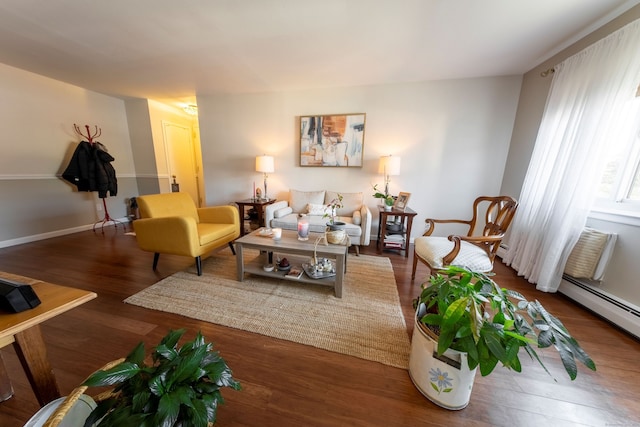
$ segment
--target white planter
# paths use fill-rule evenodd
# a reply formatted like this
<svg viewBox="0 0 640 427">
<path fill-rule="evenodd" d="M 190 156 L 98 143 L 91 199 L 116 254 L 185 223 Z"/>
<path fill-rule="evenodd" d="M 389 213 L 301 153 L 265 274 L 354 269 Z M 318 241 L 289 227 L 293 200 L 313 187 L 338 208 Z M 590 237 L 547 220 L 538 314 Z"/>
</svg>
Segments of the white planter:
<svg viewBox="0 0 640 427">
<path fill-rule="evenodd" d="M 467 362 L 467 354 L 449 349 L 439 358 L 437 358 L 437 342 L 433 339 L 423 330 L 416 317 L 412 341 L 409 365 L 409 374 L 414 384 L 423 395 L 437 405 L 450 410 L 457 410 L 465 408 L 469 402 L 476 372 L 476 369 L 469 370 Z"/>
</svg>

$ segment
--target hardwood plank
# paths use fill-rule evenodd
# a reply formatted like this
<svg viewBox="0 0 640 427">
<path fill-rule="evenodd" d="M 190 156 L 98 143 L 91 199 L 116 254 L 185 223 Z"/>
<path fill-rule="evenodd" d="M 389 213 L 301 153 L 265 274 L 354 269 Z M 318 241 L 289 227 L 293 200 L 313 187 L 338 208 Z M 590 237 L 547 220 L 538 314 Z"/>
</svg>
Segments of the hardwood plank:
<svg viewBox="0 0 640 427">
<path fill-rule="evenodd" d="M 496 282 L 540 301 L 562 320 L 596 361 L 598 373 L 579 368 L 578 380 L 572 382 L 566 377 L 558 357 L 552 354 L 543 356 L 557 383 L 535 363 L 523 357 L 524 372 L 519 374 L 501 368 L 488 377 L 477 376 L 469 407 L 460 411 L 449 411 L 433 405 L 415 389 L 406 371 L 377 363 L 170 314 L 124 304 L 124 299 L 169 275 L 193 265 L 193 260 L 183 257 L 163 255 L 155 272 L 151 268 L 153 255 L 139 250 L 133 237 L 108 227 L 103 234 L 90 231 L 7 248 L 0 249 L 0 270 L 97 293 L 96 299 L 43 323 L 41 327 L 49 358 L 62 393 L 68 393 L 93 371 L 109 361 L 125 355 L 141 340 L 151 347 L 170 329 L 185 328 L 189 339 L 199 330 L 214 343 L 243 385 L 243 391 L 223 390 L 226 403 L 218 411 L 218 426 L 405 426 L 409 425 L 432 426 L 603 426 L 609 424 L 640 425 L 640 389 L 638 357 L 640 342 L 562 295 L 541 293 L 503 264 L 496 262 Z M 8 427 L 22 426 L 39 407 L 12 346 L 2 349 L 2 355 L 14 388 L 14 396 L 0 405 L 0 425 Z M 382 252 L 392 263 L 409 335 L 413 330 L 413 310 L 411 305 L 426 271 L 419 269 L 416 282 L 410 280 L 412 259 L 393 252 Z M 377 255 L 374 241 L 369 247 L 361 248 L 363 254 Z"/>
</svg>

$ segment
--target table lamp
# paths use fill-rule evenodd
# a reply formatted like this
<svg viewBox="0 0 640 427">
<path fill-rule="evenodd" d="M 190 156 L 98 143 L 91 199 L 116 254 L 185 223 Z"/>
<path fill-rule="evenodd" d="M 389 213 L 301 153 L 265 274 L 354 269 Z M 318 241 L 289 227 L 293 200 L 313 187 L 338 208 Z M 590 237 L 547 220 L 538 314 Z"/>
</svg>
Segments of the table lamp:
<svg viewBox="0 0 640 427">
<path fill-rule="evenodd" d="M 274 173 L 274 157 L 265 155 L 256 157 L 255 168 L 257 172 L 262 172 L 264 175 L 264 191 L 263 198 L 267 200 L 269 199 L 267 192 L 267 183 L 268 173 Z"/>
<path fill-rule="evenodd" d="M 379 168 L 378 172 L 384 174 L 385 186 L 385 195 L 388 196 L 389 194 L 389 190 L 390 176 L 396 176 L 400 175 L 400 166 L 401 158 L 396 156 L 389 155 L 387 156 L 381 156 L 379 163 Z"/>
</svg>

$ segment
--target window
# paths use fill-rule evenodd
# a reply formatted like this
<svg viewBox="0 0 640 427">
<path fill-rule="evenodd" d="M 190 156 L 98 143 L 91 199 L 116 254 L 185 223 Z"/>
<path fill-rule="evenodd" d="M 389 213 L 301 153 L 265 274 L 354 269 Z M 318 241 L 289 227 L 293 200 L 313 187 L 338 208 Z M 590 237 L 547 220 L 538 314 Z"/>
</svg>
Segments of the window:
<svg viewBox="0 0 640 427">
<path fill-rule="evenodd" d="M 640 97 L 636 97 L 629 107 L 628 114 L 624 120 L 626 126 L 619 130 L 618 134 L 610 136 L 612 140 L 607 155 L 606 164 L 602 178 L 597 190 L 597 199 L 594 210 L 621 214 L 640 217 Z"/>
</svg>

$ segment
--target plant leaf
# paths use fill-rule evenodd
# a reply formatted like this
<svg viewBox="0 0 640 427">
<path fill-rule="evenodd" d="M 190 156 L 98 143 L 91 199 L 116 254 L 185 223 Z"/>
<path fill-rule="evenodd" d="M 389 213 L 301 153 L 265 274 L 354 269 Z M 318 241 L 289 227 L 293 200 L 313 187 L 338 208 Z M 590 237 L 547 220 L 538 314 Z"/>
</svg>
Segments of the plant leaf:
<svg viewBox="0 0 640 427">
<path fill-rule="evenodd" d="M 125 361 L 108 370 L 100 370 L 91 375 L 83 384 L 83 385 L 91 387 L 98 386 L 113 385 L 124 381 L 134 376 L 140 372 L 140 368 L 137 364 Z"/>
<path fill-rule="evenodd" d="M 503 347 L 503 343 L 501 333 L 494 325 L 490 324 L 484 324 L 481 330 L 481 336 L 490 352 L 494 356 L 504 364 L 508 364 L 507 357 L 507 353 L 505 347 Z"/>
<path fill-rule="evenodd" d="M 573 354 L 565 345 L 560 344 L 556 346 L 560 356 L 562 362 L 571 380 L 575 380 L 577 373 L 577 366 Z"/>
<path fill-rule="evenodd" d="M 177 422 L 180 409 L 180 398 L 174 393 L 168 393 L 163 395 L 160 399 L 157 412 L 154 418 L 155 425 L 159 427 L 171 427 Z"/>
<path fill-rule="evenodd" d="M 132 351 L 126 358 L 125 361 L 133 363 L 139 366 L 144 366 L 145 350 L 144 342 L 141 341 Z"/>
<path fill-rule="evenodd" d="M 460 319 L 465 313 L 467 307 L 469 303 L 469 298 L 461 298 L 451 303 L 444 314 L 441 325 L 443 329 L 451 329 Z"/>
</svg>

